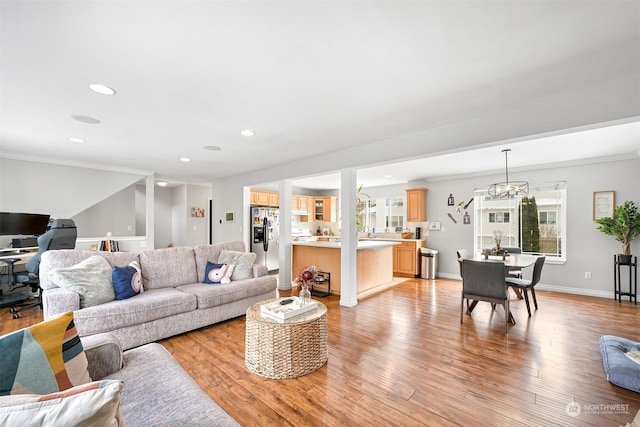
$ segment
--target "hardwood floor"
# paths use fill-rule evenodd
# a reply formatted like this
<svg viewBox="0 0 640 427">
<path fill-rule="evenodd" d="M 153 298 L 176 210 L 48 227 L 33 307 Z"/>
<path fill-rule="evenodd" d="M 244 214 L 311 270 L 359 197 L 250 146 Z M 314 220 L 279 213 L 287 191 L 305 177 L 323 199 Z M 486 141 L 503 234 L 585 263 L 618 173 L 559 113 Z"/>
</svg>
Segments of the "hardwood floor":
<svg viewBox="0 0 640 427">
<path fill-rule="evenodd" d="M 528 318 L 524 301 L 512 298 L 512 310 L 517 323 L 504 334 L 504 312 L 500 306 L 492 313 L 489 303 L 480 303 L 471 316 L 464 314 L 464 324 L 460 323 L 460 281 L 411 279 L 378 295 L 362 300 L 353 308 L 340 307 L 337 295 L 318 299 L 328 306 L 329 356 L 327 364 L 314 373 L 291 380 L 270 380 L 251 374 L 244 365 L 244 317 L 168 339 L 161 342 L 209 395 L 243 426 L 336 426 L 340 425 L 401 426 L 619 426 L 631 421 L 640 408 L 640 394 L 617 387 L 607 382 L 598 348 L 600 335 L 611 334 L 639 340 L 640 305 L 599 298 L 537 291 L 539 309 Z M 22 319 L 14 320 L 3 310 L 2 333 L 38 322 L 42 315 L 34 309 L 23 312 Z M 571 417 L 566 408 L 574 402 L 579 405 L 580 413 Z"/>
</svg>

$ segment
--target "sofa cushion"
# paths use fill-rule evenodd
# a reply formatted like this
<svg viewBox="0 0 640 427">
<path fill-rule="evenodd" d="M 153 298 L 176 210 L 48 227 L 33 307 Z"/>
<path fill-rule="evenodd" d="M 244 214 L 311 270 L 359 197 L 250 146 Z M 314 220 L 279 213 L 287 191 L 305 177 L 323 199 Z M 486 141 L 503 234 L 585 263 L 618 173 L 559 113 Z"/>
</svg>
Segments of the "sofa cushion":
<svg viewBox="0 0 640 427">
<path fill-rule="evenodd" d="M 226 242 L 213 245 L 199 245 L 194 248 L 198 278 L 198 282 L 203 282 L 206 268 L 207 262 L 218 263 L 220 254 L 223 250 L 230 250 L 240 252 L 245 252 L 246 250 L 245 245 L 243 241 L 232 241 L 230 242 Z"/>
<path fill-rule="evenodd" d="M 126 266 L 120 267 L 113 267 L 112 274 L 112 281 L 116 300 L 121 300 L 129 298 L 143 291 L 141 273 L 141 271 L 137 261 L 135 261 Z"/>
<path fill-rule="evenodd" d="M 126 265 L 134 261 L 138 261 L 138 254 L 131 252 L 100 252 L 84 250 L 50 250 L 43 253 L 42 255 L 39 273 L 40 279 L 40 286 L 45 290 L 59 287 L 48 279 L 48 272 L 53 269 L 70 267 L 79 263 L 84 260 L 96 255 L 100 255 L 109 263 L 111 267 Z"/>
<path fill-rule="evenodd" d="M 158 319 L 195 310 L 197 306 L 196 298 L 192 295 L 186 294 L 173 288 L 163 288 L 159 289 L 150 289 L 124 301 L 115 300 L 100 306 L 86 308 L 75 312 L 76 320 L 76 326 L 80 336 L 92 335 L 97 333 L 106 332 L 129 326 L 143 324 Z"/>
<path fill-rule="evenodd" d="M 155 343 L 151 343 L 124 352 L 125 368 L 107 377 L 124 381 L 121 410 L 126 425 L 153 426 L 159 425 L 196 427 L 225 426 L 239 426 L 234 420 L 207 395 L 162 345 Z"/>
<path fill-rule="evenodd" d="M 203 283 L 208 284 L 227 284 L 231 282 L 231 277 L 235 267 L 235 265 L 231 264 L 219 264 L 207 262 L 207 266 L 205 272 L 205 277 Z"/>
<path fill-rule="evenodd" d="M 223 249 L 217 262 L 227 264 L 234 264 L 235 266 L 231 279 L 234 281 L 239 280 L 253 278 L 253 268 L 256 258 L 256 254 L 251 252 L 243 252 L 224 250 Z"/>
<path fill-rule="evenodd" d="M 194 249 L 187 247 L 174 247 L 147 251 L 140 253 L 140 266 L 142 270 L 143 284 L 145 289 L 153 289 L 173 287 L 197 282 L 197 276 Z"/>
<path fill-rule="evenodd" d="M 65 391 L 45 395 L 29 394 L 17 395 L 0 398 L 0 425 L 28 427 L 33 427 L 46 425 L 59 426 L 124 426 L 120 414 L 120 397 L 123 386 L 123 381 L 110 380 L 93 382 L 71 388 Z"/>
<path fill-rule="evenodd" d="M 640 350 L 640 342 L 633 341 L 625 338 L 609 335 L 605 335 L 600 338 L 599 346 L 603 361 L 604 368 L 606 372 L 608 381 L 616 385 L 636 392 L 640 392 L 640 365 L 628 357 L 625 353 L 635 350 Z"/>
<path fill-rule="evenodd" d="M 0 395 L 31 393 L 44 394 L 65 390 L 74 386 L 90 382 L 87 359 L 75 327 L 73 312 L 68 312 L 57 317 L 0 337 L 2 364 L 0 371 Z"/>
<path fill-rule="evenodd" d="M 273 291 L 275 296 L 275 291 L 273 277 L 270 276 L 234 281 L 228 284 L 222 284 L 214 286 L 203 284 L 191 284 L 178 287 L 177 289 L 186 293 L 195 295 L 197 297 L 198 309 L 204 309 L 214 307 L 267 293 Z"/>
<path fill-rule="evenodd" d="M 112 281 L 112 268 L 104 258 L 98 255 L 96 255 L 82 261 L 79 263 L 70 267 L 53 269 L 49 272 L 48 276 L 51 281 L 62 288 L 78 293 L 80 297 L 80 308 L 90 307 L 112 301 L 115 297 Z"/>
</svg>

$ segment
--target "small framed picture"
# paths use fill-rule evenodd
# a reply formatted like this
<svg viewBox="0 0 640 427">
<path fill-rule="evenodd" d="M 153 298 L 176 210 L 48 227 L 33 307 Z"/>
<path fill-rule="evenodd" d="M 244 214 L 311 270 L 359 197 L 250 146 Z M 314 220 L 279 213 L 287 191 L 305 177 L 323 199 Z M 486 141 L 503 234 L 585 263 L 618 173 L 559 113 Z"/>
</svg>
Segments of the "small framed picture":
<svg viewBox="0 0 640 427">
<path fill-rule="evenodd" d="M 225 215 L 225 222 L 234 222 L 235 218 L 235 212 L 226 212 Z"/>
<path fill-rule="evenodd" d="M 614 212 L 615 204 L 615 191 L 597 191 L 593 193 L 593 219 L 594 221 L 598 219 L 608 217 L 612 217 Z"/>
<path fill-rule="evenodd" d="M 196 207 L 192 207 L 192 211 L 191 216 L 194 217 L 204 217 L 205 215 L 205 210 L 204 208 Z"/>
</svg>

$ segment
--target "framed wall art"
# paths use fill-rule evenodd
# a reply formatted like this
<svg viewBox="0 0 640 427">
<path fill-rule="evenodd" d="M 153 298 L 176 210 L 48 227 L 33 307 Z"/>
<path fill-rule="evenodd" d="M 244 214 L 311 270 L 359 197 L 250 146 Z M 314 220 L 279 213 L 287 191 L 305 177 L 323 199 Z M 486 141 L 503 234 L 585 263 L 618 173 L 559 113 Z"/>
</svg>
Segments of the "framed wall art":
<svg viewBox="0 0 640 427">
<path fill-rule="evenodd" d="M 593 219 L 594 221 L 598 219 L 608 217 L 612 217 L 614 212 L 615 204 L 615 191 L 597 191 L 593 193 Z"/>
</svg>

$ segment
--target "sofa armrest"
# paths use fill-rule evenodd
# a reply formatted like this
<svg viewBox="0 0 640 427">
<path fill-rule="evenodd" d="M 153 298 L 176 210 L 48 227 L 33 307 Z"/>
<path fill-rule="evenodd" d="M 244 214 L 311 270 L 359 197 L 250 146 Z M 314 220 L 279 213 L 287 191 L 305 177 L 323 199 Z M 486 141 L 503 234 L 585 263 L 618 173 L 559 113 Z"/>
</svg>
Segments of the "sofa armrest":
<svg viewBox="0 0 640 427">
<path fill-rule="evenodd" d="M 254 264 L 253 267 L 253 276 L 254 278 L 266 276 L 268 275 L 268 269 L 265 265 L 259 264 Z"/>
<path fill-rule="evenodd" d="M 44 320 L 47 320 L 60 314 L 81 309 L 80 308 L 80 298 L 79 294 L 62 288 L 55 288 L 51 289 L 42 290 L 42 299 L 44 314 Z"/>
<path fill-rule="evenodd" d="M 89 374 L 92 380 L 99 380 L 120 370 L 124 367 L 122 346 L 116 337 L 110 333 L 103 333 L 90 336 L 82 337 L 81 341 L 87 358 Z"/>
</svg>

